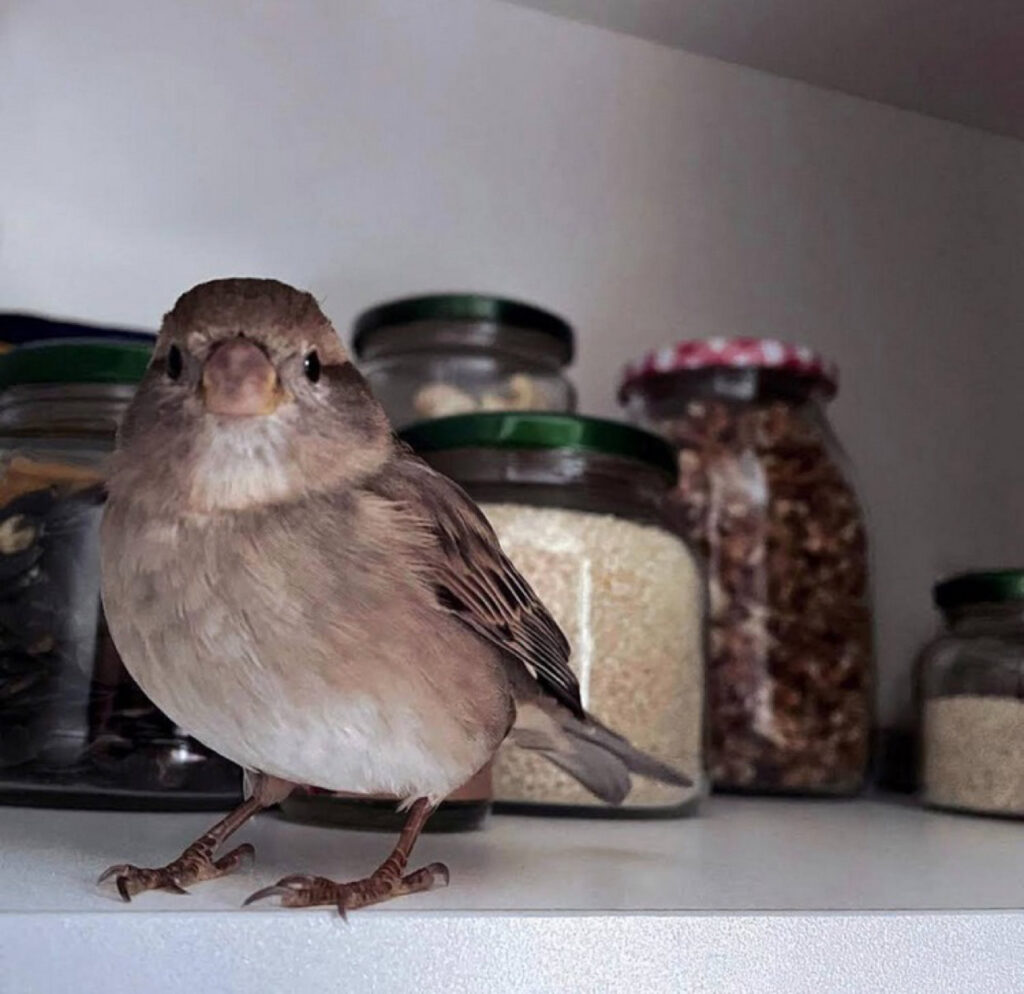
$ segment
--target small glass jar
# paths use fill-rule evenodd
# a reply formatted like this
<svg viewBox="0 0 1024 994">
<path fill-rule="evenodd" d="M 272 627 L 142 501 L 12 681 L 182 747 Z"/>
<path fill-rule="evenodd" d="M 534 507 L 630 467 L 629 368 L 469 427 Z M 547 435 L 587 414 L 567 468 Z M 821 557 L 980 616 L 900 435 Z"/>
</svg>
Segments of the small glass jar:
<svg viewBox="0 0 1024 994">
<path fill-rule="evenodd" d="M 945 631 L 927 646 L 918 663 L 918 689 L 920 712 L 921 799 L 928 805 L 944 809 L 1024 818 L 1024 569 L 960 574 L 936 585 L 933 598 L 945 617 Z"/>
<path fill-rule="evenodd" d="M 102 464 L 112 448 L 116 427 L 147 365 L 151 346 L 100 341 L 102 334 L 91 328 L 89 340 L 71 341 L 67 338 L 19 347 L 0 355 L 0 802 L 52 806 L 195 810 L 228 808 L 241 798 L 241 771 L 187 736 L 149 702 L 126 672 L 103 621 L 99 585 L 99 525 L 102 512 Z"/>
<path fill-rule="evenodd" d="M 573 360 L 574 338 L 570 325 L 552 313 L 527 304 L 482 295 L 435 295 L 399 300 L 377 306 L 361 315 L 354 324 L 353 349 L 357 362 L 394 425 L 399 428 L 424 419 L 478 411 L 523 410 L 574 411 L 577 393 L 563 371 Z"/>
<path fill-rule="evenodd" d="M 691 341 L 649 355 L 625 372 L 620 395 L 634 421 L 659 432 L 676 447 L 680 472 L 673 500 L 680 528 L 706 560 L 710 594 L 709 699 L 709 769 L 715 789 L 741 792 L 841 795 L 857 793 L 867 780 L 873 724 L 873 670 L 867 546 L 862 516 L 843 455 L 824 414 L 824 404 L 835 392 L 835 373 L 809 350 L 762 339 Z"/>
<path fill-rule="evenodd" d="M 666 526 L 662 505 L 675 477 L 674 453 L 659 438 L 624 424 L 570 415 L 496 413 L 448 417 L 414 426 L 402 436 L 430 464 L 463 486 L 490 520 L 503 547 L 566 634 L 572 648 L 570 664 L 579 678 L 583 707 L 639 747 L 691 776 L 695 786 L 683 789 L 635 776 L 632 792 L 620 808 L 605 806 L 565 773 L 536 754 L 506 744 L 498 753 L 494 770 L 496 810 L 529 813 L 644 816 L 679 816 L 694 812 L 706 785 L 703 770 L 704 684 L 703 580 L 686 543 Z"/>
</svg>

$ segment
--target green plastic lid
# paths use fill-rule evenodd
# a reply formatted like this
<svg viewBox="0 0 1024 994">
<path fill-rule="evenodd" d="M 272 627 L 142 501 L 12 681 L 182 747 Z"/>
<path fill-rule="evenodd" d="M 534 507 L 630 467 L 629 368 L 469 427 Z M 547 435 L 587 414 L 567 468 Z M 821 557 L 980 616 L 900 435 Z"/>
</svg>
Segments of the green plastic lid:
<svg viewBox="0 0 1024 994">
<path fill-rule="evenodd" d="M 1006 569 L 1002 570 L 963 573 L 948 578 L 936 584 L 933 591 L 934 603 L 943 610 L 981 603 L 993 603 L 1024 600 L 1024 569 Z"/>
<path fill-rule="evenodd" d="M 576 449 L 637 459 L 664 472 L 674 480 L 677 474 L 676 456 L 670 445 L 656 435 L 620 422 L 569 414 L 489 412 L 457 415 L 420 422 L 405 429 L 400 435 L 415 451 L 424 452 L 464 448 L 547 449 Z"/>
<path fill-rule="evenodd" d="M 555 340 L 561 348 L 561 359 L 566 365 L 572 361 L 574 350 L 574 332 L 567 322 L 553 313 L 532 305 L 503 298 L 476 294 L 437 294 L 400 299 L 378 305 L 366 311 L 355 320 L 353 328 L 353 349 L 356 356 L 361 357 L 370 336 L 379 329 L 418 322 L 435 321 L 478 323 L 490 323 L 541 332 Z"/>
<path fill-rule="evenodd" d="M 124 384 L 133 385 L 139 382 L 148 366 L 152 349 L 147 345 L 94 342 L 76 342 L 65 340 L 19 348 L 0 355 L 0 389 L 20 384 L 69 383 Z"/>
</svg>

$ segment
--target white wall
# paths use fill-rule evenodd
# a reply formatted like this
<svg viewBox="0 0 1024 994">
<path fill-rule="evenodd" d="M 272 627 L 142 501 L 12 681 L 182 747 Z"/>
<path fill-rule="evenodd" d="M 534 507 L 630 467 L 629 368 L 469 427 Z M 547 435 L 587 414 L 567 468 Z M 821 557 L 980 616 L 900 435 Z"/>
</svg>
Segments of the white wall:
<svg viewBox="0 0 1024 994">
<path fill-rule="evenodd" d="M 577 377 L 585 410 L 611 415 L 617 369 L 641 348 L 686 335 L 767 333 L 817 345 L 841 362 L 845 386 L 834 411 L 872 512 L 885 711 L 902 699 L 910 656 L 933 626 L 928 589 L 937 571 L 1024 560 L 1016 425 L 1022 412 L 1016 373 L 1024 364 L 1024 145 L 486 0 L 342 0 L 175 2 L 13 0 L 0 23 L 0 306 L 153 326 L 178 293 L 198 280 L 228 274 L 274 275 L 313 288 L 339 326 L 377 298 L 437 289 L 481 289 L 526 297 L 569 315 L 582 335 Z"/>
</svg>

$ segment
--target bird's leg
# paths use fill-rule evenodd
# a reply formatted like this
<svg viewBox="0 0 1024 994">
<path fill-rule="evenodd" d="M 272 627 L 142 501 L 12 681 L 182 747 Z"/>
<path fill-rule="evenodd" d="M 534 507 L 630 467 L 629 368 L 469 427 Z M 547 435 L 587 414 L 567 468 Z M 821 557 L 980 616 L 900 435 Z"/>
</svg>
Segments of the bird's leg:
<svg viewBox="0 0 1024 994">
<path fill-rule="evenodd" d="M 344 917 L 347 911 L 382 902 L 400 896 L 448 885 L 449 871 L 443 863 L 433 863 L 406 875 L 406 870 L 413 846 L 434 809 L 426 798 L 420 798 L 410 808 L 408 818 L 394 849 L 387 859 L 369 876 L 360 880 L 344 883 L 313 875 L 294 875 L 283 878 L 274 885 L 256 892 L 246 900 L 245 905 L 267 898 L 279 897 L 283 907 L 308 907 L 333 904 Z"/>
<path fill-rule="evenodd" d="M 218 859 L 214 858 L 217 848 L 228 838 L 262 809 L 283 799 L 292 790 L 292 785 L 269 777 L 259 776 L 256 781 L 252 795 L 186 848 L 177 859 L 160 868 L 139 867 L 132 864 L 117 864 L 110 867 L 98 878 L 98 884 L 114 877 L 118 892 L 125 901 L 146 890 L 164 889 L 184 894 L 187 885 L 226 875 L 236 869 L 244 859 L 254 857 L 255 852 L 252 844 L 244 843 Z"/>
</svg>

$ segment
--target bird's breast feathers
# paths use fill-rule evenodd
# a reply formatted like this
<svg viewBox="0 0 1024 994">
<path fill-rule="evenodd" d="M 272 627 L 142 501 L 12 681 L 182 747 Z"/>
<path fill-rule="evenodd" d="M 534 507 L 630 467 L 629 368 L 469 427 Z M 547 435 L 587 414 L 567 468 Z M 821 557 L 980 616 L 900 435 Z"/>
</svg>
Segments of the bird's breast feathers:
<svg viewBox="0 0 1024 994">
<path fill-rule="evenodd" d="M 494 676 L 500 666 L 477 646 L 471 632 L 418 604 L 412 578 L 373 576 L 373 556 L 304 547 L 301 530 L 280 519 L 256 533 L 239 534 L 237 519 L 225 529 L 208 520 L 131 522 L 131 516 L 112 506 L 104 522 L 104 596 L 111 632 L 130 672 L 159 707 L 196 738 L 241 765 L 296 782 L 359 793 L 442 796 L 463 783 L 486 762 L 508 724 L 507 690 Z M 464 660 L 457 679 L 446 683 L 437 674 L 451 672 L 453 658 Z"/>
</svg>

